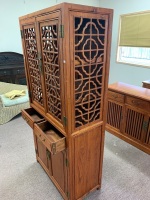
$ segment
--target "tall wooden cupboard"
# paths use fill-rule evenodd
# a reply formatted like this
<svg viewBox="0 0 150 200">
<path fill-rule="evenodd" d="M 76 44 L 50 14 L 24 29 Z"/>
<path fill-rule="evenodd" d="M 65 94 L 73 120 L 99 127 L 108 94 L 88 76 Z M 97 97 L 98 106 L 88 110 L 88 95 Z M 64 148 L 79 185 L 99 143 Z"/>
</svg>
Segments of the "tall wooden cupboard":
<svg viewBox="0 0 150 200">
<path fill-rule="evenodd" d="M 57 5 L 19 18 L 22 40 L 25 67 L 30 99 L 30 104 L 31 108 L 22 111 L 23 117 L 33 129 L 36 155 L 37 160 L 43 167 L 60 192 L 64 199 L 76 200 L 81 199 L 90 192 L 101 187 L 102 168 L 105 124 L 106 103 L 105 98 L 107 93 L 110 53 L 112 18 L 113 11 L 108 9 L 65 3 Z"/>
</svg>

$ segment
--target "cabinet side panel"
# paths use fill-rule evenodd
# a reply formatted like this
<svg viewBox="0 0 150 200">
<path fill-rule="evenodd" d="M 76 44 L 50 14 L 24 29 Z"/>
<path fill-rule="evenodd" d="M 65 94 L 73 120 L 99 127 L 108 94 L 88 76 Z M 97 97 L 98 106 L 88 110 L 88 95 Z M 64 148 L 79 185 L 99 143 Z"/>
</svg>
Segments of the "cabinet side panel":
<svg viewBox="0 0 150 200">
<path fill-rule="evenodd" d="M 99 176 L 100 164 L 100 158 L 101 154 L 100 150 L 101 144 L 101 127 L 97 127 L 85 133 L 75 137 L 74 140 L 75 156 L 74 164 L 75 162 L 75 199 L 77 199 L 81 197 L 100 184 Z"/>
<path fill-rule="evenodd" d="M 73 80 L 72 87 L 72 94 L 74 110 L 73 115 L 73 129 L 76 130 L 82 129 L 84 127 L 95 123 L 99 121 L 103 121 L 103 107 L 104 83 L 105 73 L 107 66 L 106 67 L 107 60 L 106 53 L 108 41 L 107 42 L 108 34 L 108 16 L 106 15 L 72 12 L 70 19 L 73 23 L 72 22 L 73 26 L 70 26 L 70 33 L 73 37 L 72 42 L 72 50 L 73 54 L 71 54 L 72 65 L 72 82 Z"/>
</svg>

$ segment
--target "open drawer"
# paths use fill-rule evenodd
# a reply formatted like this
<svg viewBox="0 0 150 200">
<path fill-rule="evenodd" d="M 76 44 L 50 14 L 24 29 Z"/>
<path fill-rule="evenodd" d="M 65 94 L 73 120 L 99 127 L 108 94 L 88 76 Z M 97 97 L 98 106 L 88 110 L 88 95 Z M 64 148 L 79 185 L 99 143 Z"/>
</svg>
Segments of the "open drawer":
<svg viewBox="0 0 150 200">
<path fill-rule="evenodd" d="M 25 121 L 26 119 L 26 121 L 33 130 L 34 123 L 38 123 L 39 122 L 44 121 L 43 115 L 42 117 L 37 111 L 32 108 L 30 108 L 22 110 L 22 116 Z"/>
<path fill-rule="evenodd" d="M 55 154 L 64 150 L 66 145 L 65 144 L 65 136 L 61 133 L 52 125 L 49 122 L 45 121 L 43 122 L 39 122 L 41 123 L 34 124 L 34 133 L 43 143 L 52 154 Z"/>
</svg>

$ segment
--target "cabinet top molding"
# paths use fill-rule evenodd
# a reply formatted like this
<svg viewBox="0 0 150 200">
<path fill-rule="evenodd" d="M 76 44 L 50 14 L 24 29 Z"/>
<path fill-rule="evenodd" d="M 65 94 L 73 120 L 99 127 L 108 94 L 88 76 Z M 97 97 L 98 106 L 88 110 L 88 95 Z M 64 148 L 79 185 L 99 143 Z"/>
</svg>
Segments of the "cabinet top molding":
<svg viewBox="0 0 150 200">
<path fill-rule="evenodd" d="M 121 82 L 118 82 L 111 84 L 108 86 L 109 90 L 114 90 L 118 92 L 122 92 L 121 93 L 130 95 L 146 100 L 150 101 L 150 89 L 143 88 L 139 86 L 136 86 Z"/>
<path fill-rule="evenodd" d="M 44 9 L 37 11 L 34 12 L 23 16 L 19 17 L 19 20 L 25 20 L 27 18 L 31 18 L 36 16 L 40 16 L 47 13 L 48 15 L 51 12 L 58 10 L 61 10 L 63 8 L 66 10 L 70 11 L 72 10 L 77 12 L 79 11 L 92 13 L 111 14 L 113 13 L 113 9 L 98 7 L 84 5 L 68 3 L 64 2 L 65 3 L 61 3 Z"/>
</svg>

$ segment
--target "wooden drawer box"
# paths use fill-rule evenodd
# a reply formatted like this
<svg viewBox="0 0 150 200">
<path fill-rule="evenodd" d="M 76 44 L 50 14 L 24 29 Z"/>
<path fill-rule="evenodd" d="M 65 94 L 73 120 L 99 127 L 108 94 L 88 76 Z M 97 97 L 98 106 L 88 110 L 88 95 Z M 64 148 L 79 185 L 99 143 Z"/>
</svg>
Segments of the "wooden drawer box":
<svg viewBox="0 0 150 200">
<path fill-rule="evenodd" d="M 27 122 L 32 129 L 33 129 L 34 123 L 38 123 L 39 122 L 44 121 L 43 115 L 42 117 L 37 111 L 36 112 L 33 108 L 30 108 L 22 110 L 22 115 L 23 119 Z"/>
<path fill-rule="evenodd" d="M 116 93 L 118 92 L 108 91 L 108 98 L 112 100 L 114 100 L 119 102 L 124 103 L 124 95 L 122 94 Z"/>
<path fill-rule="evenodd" d="M 132 97 L 128 96 L 126 96 L 126 104 L 136 107 L 140 109 L 147 110 L 145 111 L 150 111 L 150 103 L 148 101 L 144 101 L 144 100 Z"/>
<path fill-rule="evenodd" d="M 46 121 L 42 122 L 41 122 L 37 124 L 34 124 L 34 134 L 42 141 L 49 151 L 53 154 L 55 154 L 64 150 L 65 148 L 65 136 L 64 136 L 48 122 Z"/>
</svg>

